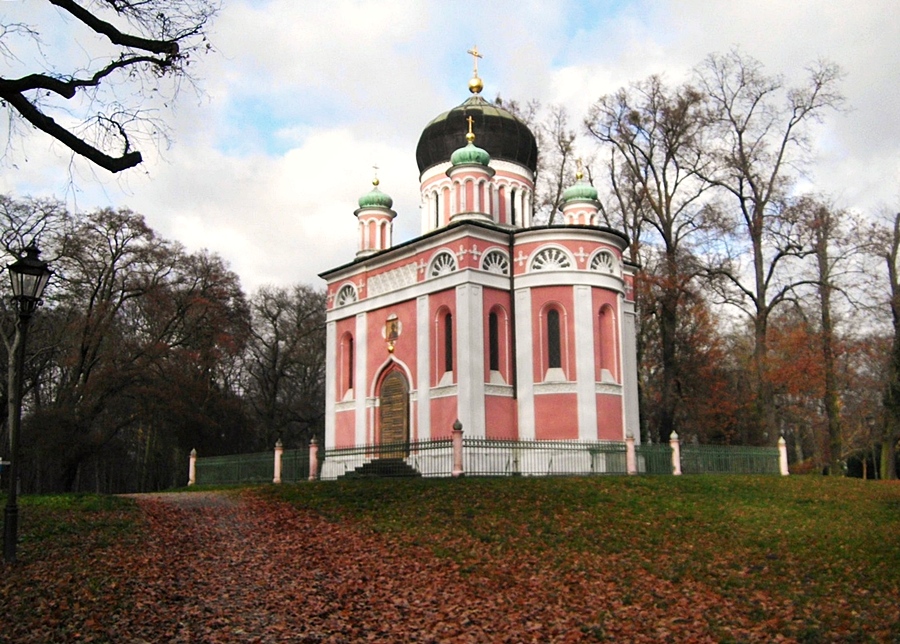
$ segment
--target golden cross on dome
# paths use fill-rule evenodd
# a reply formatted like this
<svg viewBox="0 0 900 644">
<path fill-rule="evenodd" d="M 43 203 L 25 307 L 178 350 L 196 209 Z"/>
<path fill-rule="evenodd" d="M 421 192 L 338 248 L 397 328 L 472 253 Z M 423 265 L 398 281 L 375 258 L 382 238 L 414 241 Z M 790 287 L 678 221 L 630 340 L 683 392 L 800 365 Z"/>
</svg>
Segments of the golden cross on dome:
<svg viewBox="0 0 900 644">
<path fill-rule="evenodd" d="M 468 123 L 468 132 L 466 136 L 466 140 L 470 143 L 474 141 L 475 137 L 473 130 L 474 119 L 470 114 L 466 120 Z"/>
<path fill-rule="evenodd" d="M 582 160 L 583 159 L 579 158 L 576 161 L 577 168 L 576 175 L 576 179 L 580 181 L 583 177 L 583 165 Z"/>
<path fill-rule="evenodd" d="M 372 166 L 372 167 L 374 171 L 373 185 L 378 186 L 380 182 L 379 181 L 377 174 L 378 176 L 379 165 L 378 167 L 377 164 Z"/>
<path fill-rule="evenodd" d="M 473 70 L 476 77 L 478 76 L 478 58 L 484 58 L 482 54 L 478 52 L 477 45 L 474 45 L 472 49 L 467 50 L 467 53 L 473 56 Z"/>
</svg>

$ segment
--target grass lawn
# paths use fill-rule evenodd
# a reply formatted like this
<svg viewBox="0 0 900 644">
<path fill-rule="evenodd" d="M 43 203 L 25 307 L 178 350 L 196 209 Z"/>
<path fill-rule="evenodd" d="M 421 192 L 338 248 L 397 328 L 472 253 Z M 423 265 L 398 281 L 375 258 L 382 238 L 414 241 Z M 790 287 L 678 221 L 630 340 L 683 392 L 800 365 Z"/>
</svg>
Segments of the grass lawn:
<svg viewBox="0 0 900 644">
<path fill-rule="evenodd" d="M 520 602 L 555 602 L 560 611 L 579 612 L 583 640 L 621 640 L 619 626 L 629 620 L 678 625 L 674 632 L 684 632 L 692 622 L 712 641 L 787 641 L 900 642 L 900 483 L 814 477 L 685 476 L 681 477 L 403 479 L 351 481 L 259 487 L 226 493 L 287 503 L 326 518 L 331 523 L 352 525 L 385 540 L 396 554 L 426 552 L 443 560 L 476 588 L 496 591 L 510 608 Z M 73 624 L 65 640 L 81 640 L 104 615 L 128 610 L 134 598 L 126 561 L 136 560 L 146 527 L 139 508 L 131 499 L 80 496 L 21 497 L 19 564 L 0 571 L 0 624 L 36 619 L 36 615 L 58 614 Z M 284 535 L 286 539 L 315 539 L 315 535 Z M 733 637 L 735 623 L 750 637 Z"/>
<path fill-rule="evenodd" d="M 353 481 L 267 488 L 263 492 L 339 520 L 353 519 L 407 544 L 424 545 L 439 556 L 450 558 L 468 573 L 502 584 L 515 575 L 562 576 L 602 573 L 617 586 L 617 598 L 626 605 L 688 613 L 703 604 L 701 595 L 712 595 L 771 632 L 804 641 L 900 641 L 900 483 L 812 477 L 683 476 L 671 477 L 560 478 Z M 525 573 L 502 564 L 517 560 Z M 724 606 L 721 619 L 728 620 L 729 610 Z"/>
</svg>

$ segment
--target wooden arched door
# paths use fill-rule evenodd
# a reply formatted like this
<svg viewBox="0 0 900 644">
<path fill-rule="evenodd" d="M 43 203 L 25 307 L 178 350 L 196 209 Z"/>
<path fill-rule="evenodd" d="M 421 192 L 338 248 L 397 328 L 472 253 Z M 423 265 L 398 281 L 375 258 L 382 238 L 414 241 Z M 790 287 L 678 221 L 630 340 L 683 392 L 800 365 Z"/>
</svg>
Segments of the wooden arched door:
<svg viewBox="0 0 900 644">
<path fill-rule="evenodd" d="M 383 458 L 400 458 L 408 455 L 409 432 L 409 386 L 407 381 L 400 371 L 395 370 L 386 376 L 382 383 L 380 391 L 379 417 L 380 425 L 380 444 L 386 446 L 393 446 L 384 451 L 379 450 L 379 456 Z"/>
</svg>

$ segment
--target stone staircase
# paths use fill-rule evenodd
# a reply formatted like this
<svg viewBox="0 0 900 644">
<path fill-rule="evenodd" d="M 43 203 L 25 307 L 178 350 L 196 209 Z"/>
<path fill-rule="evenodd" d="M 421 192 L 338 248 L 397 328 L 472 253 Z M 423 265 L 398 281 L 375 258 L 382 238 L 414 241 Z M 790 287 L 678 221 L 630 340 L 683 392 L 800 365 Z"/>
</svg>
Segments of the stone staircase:
<svg viewBox="0 0 900 644">
<path fill-rule="evenodd" d="M 421 473 L 409 465 L 401 458 L 380 458 L 369 461 L 353 470 L 344 474 L 341 478 L 354 479 L 358 478 L 421 477 Z"/>
</svg>

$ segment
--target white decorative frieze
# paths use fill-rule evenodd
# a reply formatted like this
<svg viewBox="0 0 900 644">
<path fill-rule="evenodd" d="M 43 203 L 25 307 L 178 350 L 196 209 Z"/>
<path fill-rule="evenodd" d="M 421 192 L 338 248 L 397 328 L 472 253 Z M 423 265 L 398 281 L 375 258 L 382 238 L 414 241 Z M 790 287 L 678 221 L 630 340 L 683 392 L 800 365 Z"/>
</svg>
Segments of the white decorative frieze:
<svg viewBox="0 0 900 644">
<path fill-rule="evenodd" d="M 418 267 L 417 263 L 411 263 L 372 277 L 368 281 L 368 296 L 371 297 L 416 284 L 417 283 Z"/>
</svg>

